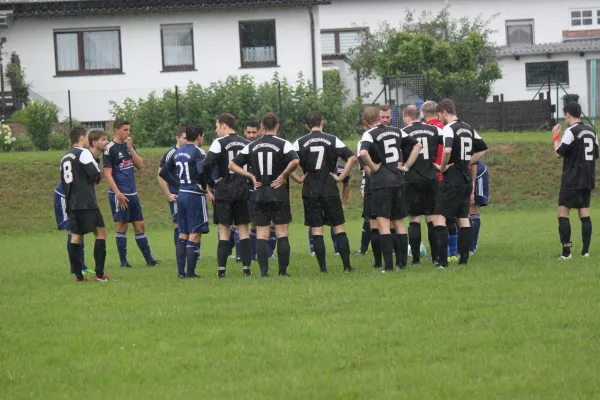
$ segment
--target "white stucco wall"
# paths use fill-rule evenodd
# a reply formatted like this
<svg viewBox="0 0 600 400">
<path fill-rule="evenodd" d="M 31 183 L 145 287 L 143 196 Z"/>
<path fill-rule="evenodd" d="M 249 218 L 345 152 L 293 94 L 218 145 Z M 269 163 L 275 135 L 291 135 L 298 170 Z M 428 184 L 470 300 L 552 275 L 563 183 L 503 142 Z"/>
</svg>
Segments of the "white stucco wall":
<svg viewBox="0 0 600 400">
<path fill-rule="evenodd" d="M 34 19 L 17 19 L 10 28 L 0 31 L 8 39 L 3 51 L 18 53 L 33 91 L 61 107 L 64 117 L 68 111 L 67 100 L 67 90 L 71 89 L 73 118 L 83 121 L 101 121 L 109 119 L 109 100 L 120 102 L 127 97 L 139 98 L 153 91 L 161 91 L 166 88 L 185 87 L 189 81 L 207 84 L 224 79 L 231 75 L 240 76 L 246 74 L 253 76 L 258 83 L 270 80 L 275 72 L 295 83 L 299 71 L 303 73 L 306 78 L 312 80 L 310 25 L 307 7 L 266 8 L 242 9 L 177 13 L 159 13 L 70 17 Z M 55 77 L 54 30 L 76 28 L 99 28 L 104 27 L 120 27 L 121 34 L 123 74 L 73 77 Z M 241 69 L 238 22 L 253 19 L 276 19 L 277 60 L 280 67 Z M 193 23 L 195 61 L 196 71 L 182 72 L 162 72 L 160 24 Z M 317 84 L 322 87 L 319 32 L 319 10 L 315 7 L 317 70 Z"/>
</svg>

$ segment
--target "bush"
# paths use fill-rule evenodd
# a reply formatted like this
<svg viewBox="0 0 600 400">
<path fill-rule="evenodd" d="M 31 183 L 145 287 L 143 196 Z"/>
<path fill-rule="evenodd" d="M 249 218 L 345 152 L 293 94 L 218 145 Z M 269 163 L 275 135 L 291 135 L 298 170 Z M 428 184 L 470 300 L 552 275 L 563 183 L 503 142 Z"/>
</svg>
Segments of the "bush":
<svg viewBox="0 0 600 400">
<path fill-rule="evenodd" d="M 280 119 L 281 136 L 291 140 L 306 134 L 305 123 L 306 114 L 313 109 L 323 112 L 326 123 L 326 131 L 341 137 L 346 137 L 354 133 L 357 120 L 362 109 L 361 98 L 344 108 L 348 92 L 345 88 L 337 71 L 326 71 L 323 76 L 324 82 L 324 90 L 317 90 L 300 74 L 294 87 L 285 79 L 280 79 L 276 73 L 271 81 L 259 85 L 249 76 L 231 77 L 204 87 L 191 81 L 179 94 L 179 121 L 177 121 L 175 94 L 173 90 L 166 90 L 160 95 L 152 92 L 146 99 L 127 99 L 121 104 L 111 102 L 113 118 L 124 118 L 132 123 L 132 134 L 135 144 L 140 147 L 171 146 L 174 140 L 174 133 L 178 123 L 183 124 L 197 123 L 205 128 L 205 141 L 210 142 L 214 136 L 214 118 L 225 111 L 235 115 L 238 121 L 238 133 L 242 131 L 244 122 L 250 119 L 260 120 L 266 112 L 275 112 Z"/>
<path fill-rule="evenodd" d="M 20 136 L 16 136 L 17 140 L 13 143 L 12 147 L 12 151 L 17 152 L 26 152 L 35 151 L 35 147 L 32 140 L 29 136 L 21 135 Z"/>
<path fill-rule="evenodd" d="M 57 106 L 53 103 L 45 101 L 32 101 L 25 109 L 28 121 L 26 123 L 27 130 L 35 147 L 39 150 L 45 151 L 49 149 L 49 144 L 50 136 L 53 130 L 54 123 L 58 122 L 58 114 L 59 110 Z"/>
<path fill-rule="evenodd" d="M 66 150 L 69 148 L 70 144 L 70 140 L 68 135 L 61 134 L 55 132 L 50 135 L 49 142 L 49 149 L 52 150 Z"/>
<path fill-rule="evenodd" d="M 29 121 L 28 114 L 26 110 L 25 109 L 21 109 L 13 112 L 11 116 L 10 121 L 12 123 L 18 123 L 26 125 Z"/>
<path fill-rule="evenodd" d="M 0 126 L 0 152 L 7 152 L 11 151 L 13 145 L 17 138 L 13 136 L 11 128 L 9 126 L 2 123 Z"/>
</svg>

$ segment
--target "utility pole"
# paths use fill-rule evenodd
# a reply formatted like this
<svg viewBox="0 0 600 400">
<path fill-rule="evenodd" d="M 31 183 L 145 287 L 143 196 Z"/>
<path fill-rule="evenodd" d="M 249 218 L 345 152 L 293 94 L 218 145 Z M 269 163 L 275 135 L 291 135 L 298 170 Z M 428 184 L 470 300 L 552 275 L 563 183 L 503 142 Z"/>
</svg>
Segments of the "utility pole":
<svg viewBox="0 0 600 400">
<path fill-rule="evenodd" d="M 3 36 L 0 40 L 0 80 L 1 102 L 1 119 L 4 120 L 5 116 L 6 107 L 5 96 L 5 81 L 3 64 L 2 49 L 4 44 L 8 40 Z"/>
</svg>

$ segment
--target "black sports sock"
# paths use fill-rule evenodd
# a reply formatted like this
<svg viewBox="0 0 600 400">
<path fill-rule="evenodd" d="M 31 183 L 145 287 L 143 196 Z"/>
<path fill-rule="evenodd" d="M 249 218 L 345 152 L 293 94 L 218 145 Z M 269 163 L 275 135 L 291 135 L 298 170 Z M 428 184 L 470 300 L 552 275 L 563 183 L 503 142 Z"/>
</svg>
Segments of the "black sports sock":
<svg viewBox="0 0 600 400">
<path fill-rule="evenodd" d="M 438 247 L 437 245 L 433 222 L 429 222 L 427 223 L 428 229 L 428 238 L 430 246 L 430 250 L 433 264 L 437 261 Z"/>
<path fill-rule="evenodd" d="M 394 253 L 394 249 L 393 238 L 391 234 L 384 234 L 380 235 L 381 247 L 384 263 L 385 270 L 392 271 L 394 267 L 393 259 Z"/>
<path fill-rule="evenodd" d="M 371 237 L 371 244 L 373 252 L 375 266 L 380 267 L 382 266 L 382 253 L 381 240 L 381 236 L 378 229 L 372 229 L 370 237 Z"/>
<path fill-rule="evenodd" d="M 344 266 L 344 270 L 351 270 L 350 257 L 350 247 L 348 238 L 346 232 L 342 232 L 337 234 L 336 235 L 338 247 L 338 251 L 342 260 Z"/>
<path fill-rule="evenodd" d="M 287 273 L 287 269 L 289 265 L 290 255 L 290 247 L 288 237 L 282 237 L 277 239 L 277 251 L 279 266 L 279 274 L 283 274 Z"/>
<path fill-rule="evenodd" d="M 459 236 L 459 253 L 460 257 L 459 264 L 467 264 L 469 257 L 469 251 L 472 244 L 472 227 L 461 227 L 458 234 Z"/>
<path fill-rule="evenodd" d="M 582 251 L 582 255 L 588 254 L 591 242 L 592 230 L 592 223 L 590 217 L 581 217 L 582 231 L 582 238 L 583 244 Z"/>
<path fill-rule="evenodd" d="M 571 229 L 570 222 L 569 218 L 565 217 L 558 217 L 559 227 L 559 235 L 563 249 L 562 254 L 563 256 L 568 257 L 571 253 L 572 242 L 571 241 Z"/>
<path fill-rule="evenodd" d="M 268 273 L 268 264 L 269 252 L 268 241 L 263 239 L 258 239 L 258 237 L 256 241 L 257 249 L 257 257 L 259 264 L 261 272 L 261 276 L 265 277 Z"/>
<path fill-rule="evenodd" d="M 396 235 L 398 243 L 397 262 L 397 266 L 400 268 L 404 268 L 407 266 L 408 248 L 408 234 L 400 234 Z M 420 249 L 420 244 L 418 248 Z"/>
<path fill-rule="evenodd" d="M 326 257 L 326 250 L 324 241 L 324 237 L 321 235 L 313 235 L 312 239 L 315 253 L 321 272 L 327 272 Z"/>
<path fill-rule="evenodd" d="M 438 251 L 437 256 L 438 254 L 438 262 L 441 266 L 446 267 L 448 266 L 448 228 L 445 226 L 435 226 L 434 229 L 435 232 Z"/>
<path fill-rule="evenodd" d="M 390 230 L 392 236 L 393 248 L 394 253 L 396 261 L 396 262 L 397 267 L 400 263 L 401 257 L 400 245 L 399 238 L 394 228 Z"/>
<path fill-rule="evenodd" d="M 224 272 L 226 268 L 227 264 L 227 260 L 230 253 L 230 240 L 219 240 L 217 248 L 217 262 L 219 270 L 219 273 Z"/>
<path fill-rule="evenodd" d="M 409 241 L 410 247 L 411 247 L 413 263 L 420 263 L 420 256 L 421 234 L 421 224 L 417 222 L 410 222 L 408 231 Z"/>
<path fill-rule="evenodd" d="M 76 275 L 77 279 L 82 280 L 83 278 L 82 270 L 81 253 L 81 244 L 76 244 L 71 242 L 69 250 L 69 259 L 71 270 Z"/>
<path fill-rule="evenodd" d="M 366 253 L 368 250 L 370 239 L 370 225 L 368 221 L 364 221 L 362 229 L 361 240 L 361 244 L 360 249 L 361 253 Z"/>
<path fill-rule="evenodd" d="M 100 278 L 104 276 L 104 272 L 106 256 L 106 239 L 96 239 L 95 243 L 94 250 L 95 270 L 96 276 Z"/>
<path fill-rule="evenodd" d="M 247 239 L 243 239 L 239 240 L 238 244 L 238 248 L 239 248 L 242 261 L 242 265 L 244 270 L 249 269 L 252 261 L 251 247 L 250 240 L 248 237 Z"/>
</svg>

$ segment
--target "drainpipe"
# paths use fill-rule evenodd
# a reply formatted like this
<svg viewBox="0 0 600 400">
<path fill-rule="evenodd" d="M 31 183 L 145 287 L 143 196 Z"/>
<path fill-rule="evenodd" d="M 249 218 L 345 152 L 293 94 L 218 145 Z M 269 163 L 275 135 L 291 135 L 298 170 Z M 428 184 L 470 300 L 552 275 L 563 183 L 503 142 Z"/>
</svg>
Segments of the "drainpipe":
<svg viewBox="0 0 600 400">
<path fill-rule="evenodd" d="M 308 7 L 309 15 L 310 19 L 311 41 L 312 65 L 312 80 L 313 86 L 316 90 L 317 81 L 316 83 L 317 77 L 316 55 L 315 38 L 315 24 L 313 10 L 313 6 L 311 3 Z"/>
</svg>

